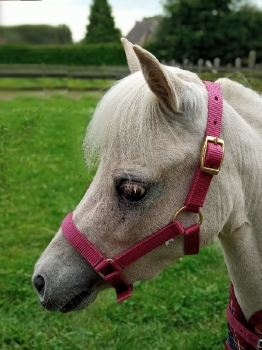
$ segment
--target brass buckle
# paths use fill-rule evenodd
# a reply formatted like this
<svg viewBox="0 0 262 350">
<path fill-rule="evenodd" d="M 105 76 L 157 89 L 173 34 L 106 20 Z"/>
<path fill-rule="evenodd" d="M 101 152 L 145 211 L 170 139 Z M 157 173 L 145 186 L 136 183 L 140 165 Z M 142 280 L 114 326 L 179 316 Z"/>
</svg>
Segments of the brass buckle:
<svg viewBox="0 0 262 350">
<path fill-rule="evenodd" d="M 204 144 L 201 151 L 200 161 L 201 165 L 201 170 L 206 173 L 213 175 L 217 175 L 219 172 L 221 168 L 224 156 L 224 151 L 225 147 L 224 142 L 223 140 L 216 137 L 208 136 L 207 136 L 205 140 Z M 216 144 L 220 144 L 222 147 L 223 152 L 223 156 L 219 167 L 218 169 L 209 168 L 204 166 L 208 142 L 212 142 Z"/>
<path fill-rule="evenodd" d="M 175 221 L 180 213 L 183 211 L 185 211 L 186 207 L 187 206 L 184 206 L 178 210 L 174 215 L 173 217 L 173 221 Z M 198 216 L 199 214 L 199 219 L 198 223 L 200 227 L 203 221 L 203 215 L 201 211 L 199 211 Z"/>
<path fill-rule="evenodd" d="M 105 279 L 105 275 L 100 272 L 101 271 L 97 271 L 97 272 L 100 276 L 101 277 L 104 279 Z M 111 259 L 107 259 L 107 261 L 109 264 L 114 261 Z"/>
</svg>

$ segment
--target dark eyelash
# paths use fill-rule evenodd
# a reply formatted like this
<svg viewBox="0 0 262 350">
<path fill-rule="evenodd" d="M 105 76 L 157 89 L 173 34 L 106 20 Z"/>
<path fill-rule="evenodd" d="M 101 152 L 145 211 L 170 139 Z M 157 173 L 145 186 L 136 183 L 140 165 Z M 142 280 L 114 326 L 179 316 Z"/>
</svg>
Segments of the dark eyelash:
<svg viewBox="0 0 262 350">
<path fill-rule="evenodd" d="M 116 188 L 119 195 L 120 196 L 125 199 L 131 202 L 136 202 L 142 200 L 146 194 L 148 189 L 146 185 L 144 184 L 128 181 L 125 180 L 120 182 L 119 186 Z"/>
</svg>

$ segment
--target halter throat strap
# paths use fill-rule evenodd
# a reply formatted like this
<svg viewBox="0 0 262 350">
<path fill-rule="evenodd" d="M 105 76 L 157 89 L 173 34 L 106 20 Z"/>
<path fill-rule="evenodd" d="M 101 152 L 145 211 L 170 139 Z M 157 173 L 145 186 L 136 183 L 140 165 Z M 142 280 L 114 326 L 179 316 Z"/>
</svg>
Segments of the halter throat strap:
<svg viewBox="0 0 262 350">
<path fill-rule="evenodd" d="M 63 233 L 72 246 L 90 263 L 100 276 L 116 289 L 117 301 L 120 302 L 131 296 L 133 289 L 133 285 L 129 284 L 122 275 L 121 271 L 148 253 L 165 243 L 167 244 L 177 236 L 184 235 L 184 249 L 185 255 L 198 254 L 200 245 L 200 239 L 199 235 L 202 216 L 199 209 L 202 207 L 213 176 L 218 174 L 222 163 L 224 152 L 224 142 L 220 139 L 222 119 L 223 103 L 223 99 L 221 89 L 218 84 L 204 81 L 206 87 L 208 92 L 208 117 L 204 144 L 202 149 L 200 163 L 195 174 L 191 187 L 183 207 L 179 210 L 175 214 L 172 222 L 156 232 L 142 240 L 118 255 L 109 259 L 106 257 L 78 230 L 73 221 L 73 212 L 69 213 L 63 221 L 61 225 Z M 177 217 L 181 211 L 199 213 L 200 217 L 199 222 L 187 228 L 183 227 Z"/>
</svg>

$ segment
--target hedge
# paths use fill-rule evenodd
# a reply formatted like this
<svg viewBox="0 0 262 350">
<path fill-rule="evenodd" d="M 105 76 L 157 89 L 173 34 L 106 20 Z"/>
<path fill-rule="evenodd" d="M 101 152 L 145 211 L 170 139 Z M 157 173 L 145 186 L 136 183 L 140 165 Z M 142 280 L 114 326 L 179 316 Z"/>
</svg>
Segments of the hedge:
<svg viewBox="0 0 262 350">
<path fill-rule="evenodd" d="M 10 45 L 4 44 L 0 45 L 0 64 L 50 64 L 54 65 L 55 64 L 73 66 L 77 65 L 82 66 L 95 65 L 93 66 L 106 65 L 117 66 L 126 65 L 126 59 L 124 50 L 121 44 L 110 43 L 111 44 L 72 45 L 68 46 L 64 45 L 58 46 L 37 46 L 15 45 Z"/>
<path fill-rule="evenodd" d="M 4 26 L 0 26 L 0 37 L 9 45 L 62 45 L 73 45 L 72 34 L 70 29 L 67 25 L 63 25 L 53 26 L 42 24 L 24 24 L 26 25 Z"/>
</svg>

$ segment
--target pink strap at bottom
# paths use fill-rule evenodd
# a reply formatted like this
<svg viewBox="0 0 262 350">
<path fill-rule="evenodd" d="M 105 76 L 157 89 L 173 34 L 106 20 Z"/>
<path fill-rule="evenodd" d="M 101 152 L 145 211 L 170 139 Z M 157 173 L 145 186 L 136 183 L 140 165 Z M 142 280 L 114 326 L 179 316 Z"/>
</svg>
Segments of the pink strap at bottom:
<svg viewBox="0 0 262 350">
<path fill-rule="evenodd" d="M 259 344 L 260 338 L 255 334 L 250 331 L 244 326 L 243 326 L 239 321 L 233 314 L 230 310 L 230 308 L 228 305 L 227 312 L 227 318 L 230 325 L 246 342 L 252 346 L 252 347 L 257 348 L 258 344 Z"/>
<path fill-rule="evenodd" d="M 225 350 L 232 350 L 231 346 L 229 345 L 227 341 L 225 341 Z"/>
</svg>

